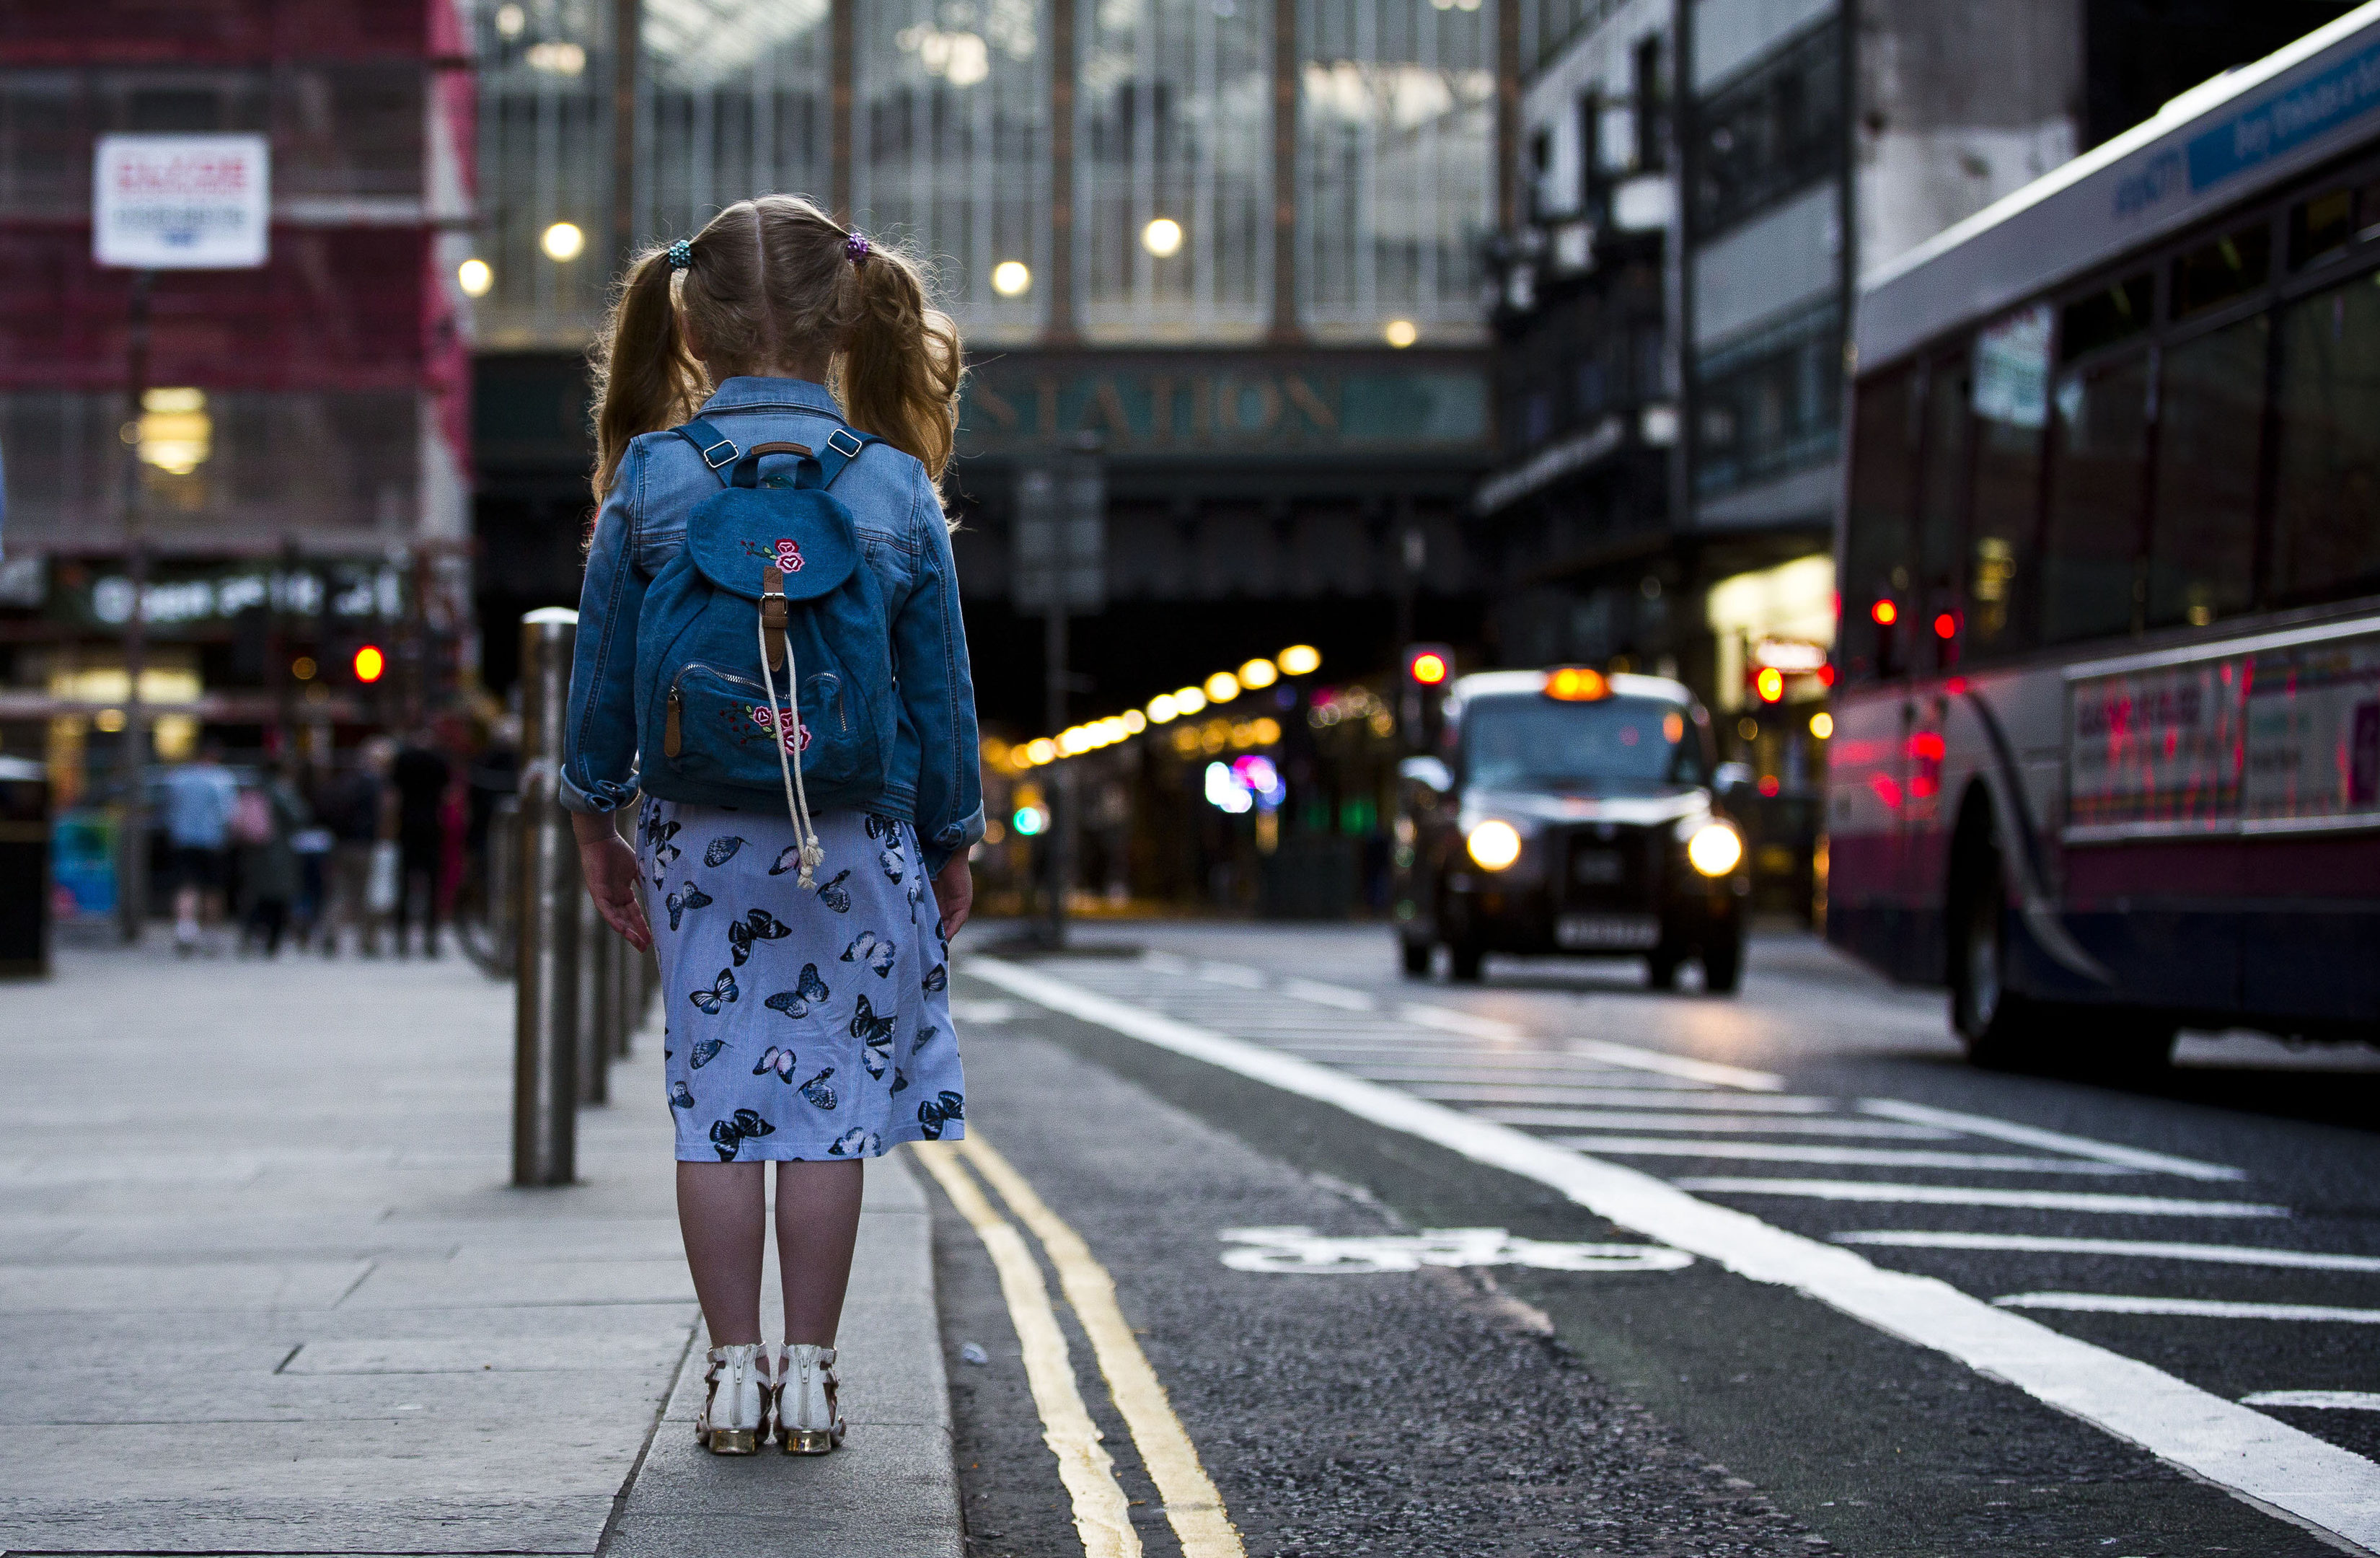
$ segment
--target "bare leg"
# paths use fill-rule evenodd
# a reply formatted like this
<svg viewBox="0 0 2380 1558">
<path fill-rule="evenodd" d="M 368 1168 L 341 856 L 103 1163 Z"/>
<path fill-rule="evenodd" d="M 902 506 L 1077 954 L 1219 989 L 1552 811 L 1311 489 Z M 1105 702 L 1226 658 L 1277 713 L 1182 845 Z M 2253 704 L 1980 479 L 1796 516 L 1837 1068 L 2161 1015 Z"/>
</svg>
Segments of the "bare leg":
<svg viewBox="0 0 2380 1558">
<path fill-rule="evenodd" d="M 676 1187 L 682 1235 L 691 1272 L 713 1347 L 760 1343 L 759 1298 L 766 1235 L 766 1188 L 763 1165 L 758 1162 L 678 1162 Z"/>
<path fill-rule="evenodd" d="M 833 1346 L 856 1240 L 864 1179 L 863 1161 L 845 1162 L 788 1162 L 780 1163 L 775 1213 L 783 1296 L 786 1343 Z"/>
</svg>

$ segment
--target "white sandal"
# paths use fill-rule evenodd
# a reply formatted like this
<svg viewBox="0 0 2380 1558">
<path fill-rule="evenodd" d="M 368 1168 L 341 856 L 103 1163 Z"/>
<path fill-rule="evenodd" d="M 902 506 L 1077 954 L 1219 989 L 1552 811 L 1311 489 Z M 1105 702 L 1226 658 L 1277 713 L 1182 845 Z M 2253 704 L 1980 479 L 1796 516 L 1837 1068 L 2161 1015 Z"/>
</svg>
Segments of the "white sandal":
<svg viewBox="0 0 2380 1558">
<path fill-rule="evenodd" d="M 709 1350 L 706 1401 L 695 1425 L 698 1441 L 715 1455 L 749 1456 L 768 1436 L 767 1408 L 771 1391 L 764 1371 L 767 1358 L 765 1344 L 744 1344 Z"/>
<path fill-rule="evenodd" d="M 784 1346 L 776 1373 L 776 1432 L 784 1455 L 824 1455 L 838 1447 L 845 1438 L 846 1425 L 838 1409 L 838 1378 L 834 1369 L 835 1349 L 802 1343 Z"/>
</svg>

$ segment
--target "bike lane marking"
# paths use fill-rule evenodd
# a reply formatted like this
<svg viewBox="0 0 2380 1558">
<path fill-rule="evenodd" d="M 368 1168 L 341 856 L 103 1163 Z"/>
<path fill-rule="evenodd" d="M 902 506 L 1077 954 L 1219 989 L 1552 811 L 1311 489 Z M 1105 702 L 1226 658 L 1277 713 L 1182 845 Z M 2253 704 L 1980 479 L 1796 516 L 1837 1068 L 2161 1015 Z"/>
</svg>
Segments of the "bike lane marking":
<svg viewBox="0 0 2380 1558">
<path fill-rule="evenodd" d="M 1058 1322 L 1041 1272 L 1017 1229 L 1001 1217 L 982 1192 L 960 1168 L 950 1145 L 918 1142 L 915 1154 L 980 1238 L 993 1263 L 1020 1345 L 1029 1388 L 1073 1508 L 1073 1518 L 1087 1558 L 1138 1558 L 1143 1547 L 1129 1517 L 1129 1503 L 1080 1393 L 1065 1336 Z"/>
<path fill-rule="evenodd" d="M 2367 1548 L 2380 1547 L 2380 1465 L 2140 1362 L 2071 1337 L 1931 1278 L 1878 1268 L 1850 1249 L 1797 1235 L 1646 1175 L 1381 1085 L 1109 997 L 1026 967 L 978 955 L 967 971 L 1038 1004 L 1317 1102 L 1450 1150 L 1475 1162 L 1538 1181 L 1615 1223 L 1708 1259 L 1748 1279 L 1791 1287 L 1896 1337 L 1932 1348 L 2136 1445 L 2281 1517 Z M 2251 1214 L 2287 1215 L 2286 1209 L 2257 1207 Z"/>
</svg>

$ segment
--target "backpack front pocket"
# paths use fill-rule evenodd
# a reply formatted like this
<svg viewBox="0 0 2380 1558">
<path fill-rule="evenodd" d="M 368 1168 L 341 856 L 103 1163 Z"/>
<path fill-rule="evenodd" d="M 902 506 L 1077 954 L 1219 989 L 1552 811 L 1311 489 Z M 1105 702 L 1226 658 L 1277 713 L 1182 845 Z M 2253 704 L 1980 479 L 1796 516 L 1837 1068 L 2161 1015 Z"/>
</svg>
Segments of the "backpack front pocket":
<svg viewBox="0 0 2380 1558">
<path fill-rule="evenodd" d="M 806 774 L 817 772 L 830 749 L 843 746 L 850 730 L 839 676 L 824 671 L 802 679 L 797 718 L 789 688 L 782 684 L 773 701 L 761 680 L 704 663 L 689 663 L 674 676 L 664 697 L 662 754 L 674 771 L 687 776 L 764 789 L 777 787 L 783 778 L 777 749 L 802 765 Z"/>
</svg>

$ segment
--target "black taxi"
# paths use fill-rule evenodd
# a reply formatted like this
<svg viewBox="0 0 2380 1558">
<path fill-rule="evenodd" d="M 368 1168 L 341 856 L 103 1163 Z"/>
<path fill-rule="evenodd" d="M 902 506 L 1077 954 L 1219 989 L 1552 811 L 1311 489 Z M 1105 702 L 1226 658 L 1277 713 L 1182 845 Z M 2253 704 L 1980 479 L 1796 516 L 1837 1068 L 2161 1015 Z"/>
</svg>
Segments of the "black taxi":
<svg viewBox="0 0 2380 1558">
<path fill-rule="evenodd" d="M 1670 988 L 1689 957 L 1700 963 L 1706 991 L 1732 993 L 1742 976 L 1750 880 L 1742 833 L 1718 802 L 1727 775 L 1717 761 L 1708 714 L 1683 685 L 1666 678 L 1566 668 L 1481 673 L 1458 678 L 1446 695 L 1435 753 L 1404 760 L 1394 830 L 1396 878 L 1392 905 L 1406 974 L 1427 976 L 1439 944 L 1448 947 L 1453 979 L 1476 980 L 1488 952 L 1643 958 L 1654 988 Z"/>
</svg>

